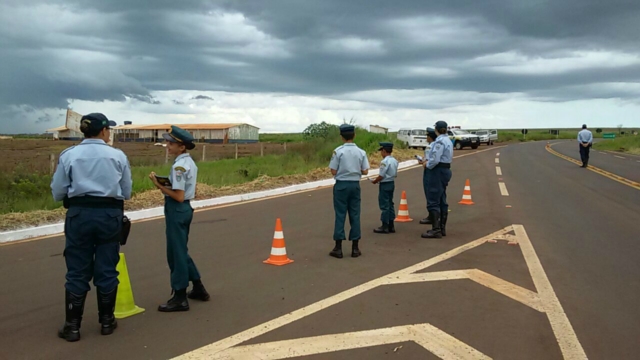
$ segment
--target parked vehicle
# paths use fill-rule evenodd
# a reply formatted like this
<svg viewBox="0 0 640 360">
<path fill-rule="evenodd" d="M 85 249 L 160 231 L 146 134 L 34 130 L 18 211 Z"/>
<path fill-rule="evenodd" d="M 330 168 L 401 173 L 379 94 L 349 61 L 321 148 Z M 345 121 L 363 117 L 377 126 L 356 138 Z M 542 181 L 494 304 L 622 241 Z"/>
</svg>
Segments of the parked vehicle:
<svg viewBox="0 0 640 360">
<path fill-rule="evenodd" d="M 404 128 L 399 130 L 397 135 L 397 139 L 405 143 L 408 148 L 419 148 L 426 149 L 428 145 L 427 140 L 427 133 L 425 129 L 414 129 Z"/>
<path fill-rule="evenodd" d="M 472 130 L 468 132 L 475 135 L 477 135 L 480 139 L 480 143 L 482 144 L 493 145 L 498 139 L 498 131 L 494 129 L 492 130 Z"/>
<path fill-rule="evenodd" d="M 476 135 L 474 135 L 465 130 L 457 129 L 452 129 L 448 131 L 448 134 L 453 143 L 456 150 L 459 150 L 465 147 L 470 147 L 473 149 L 477 149 L 480 144 L 480 138 Z"/>
</svg>

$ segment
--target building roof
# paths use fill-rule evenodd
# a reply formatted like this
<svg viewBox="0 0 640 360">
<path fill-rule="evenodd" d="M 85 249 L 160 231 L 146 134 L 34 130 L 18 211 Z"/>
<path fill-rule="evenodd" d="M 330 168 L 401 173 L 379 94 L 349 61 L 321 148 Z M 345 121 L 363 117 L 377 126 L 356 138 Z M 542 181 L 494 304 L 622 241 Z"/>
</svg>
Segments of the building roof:
<svg viewBox="0 0 640 360">
<path fill-rule="evenodd" d="M 390 128 L 383 127 L 378 125 L 370 125 L 370 127 L 375 127 L 387 130 Z"/>
<path fill-rule="evenodd" d="M 181 128 L 187 130 L 219 130 L 228 129 L 239 126 L 244 125 L 255 127 L 255 126 L 249 124 L 241 123 L 202 123 L 198 124 L 174 124 Z M 172 124 L 162 124 L 142 125 L 132 124 L 130 125 L 124 125 L 115 127 L 116 130 L 161 130 L 168 131 Z"/>
<path fill-rule="evenodd" d="M 58 127 L 46 130 L 47 133 L 59 132 L 68 130 L 69 129 L 65 126 L 67 125 L 63 125 Z"/>
</svg>

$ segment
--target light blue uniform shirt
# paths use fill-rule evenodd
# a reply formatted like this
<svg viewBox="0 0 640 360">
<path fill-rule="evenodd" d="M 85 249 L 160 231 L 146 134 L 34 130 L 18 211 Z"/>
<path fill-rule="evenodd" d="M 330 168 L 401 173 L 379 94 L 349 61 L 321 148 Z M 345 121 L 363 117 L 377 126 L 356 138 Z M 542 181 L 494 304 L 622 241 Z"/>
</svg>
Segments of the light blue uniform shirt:
<svg viewBox="0 0 640 360">
<path fill-rule="evenodd" d="M 381 183 L 388 182 L 393 182 L 397 176 L 398 170 L 398 161 L 391 156 L 386 156 L 382 161 L 380 165 L 379 176 L 381 176 L 384 178 L 380 181 Z"/>
<path fill-rule="evenodd" d="M 120 200 L 127 200 L 131 198 L 132 185 L 131 170 L 127 157 L 123 152 L 108 145 L 103 140 L 95 139 L 85 139 L 82 143 L 63 151 L 60 156 L 57 169 L 52 180 L 51 187 L 54 200 L 61 201 L 67 196 L 72 198 L 86 195 L 90 196 L 114 198 Z"/>
<path fill-rule="evenodd" d="M 184 200 L 191 200 L 195 198 L 195 194 L 198 169 L 195 163 L 189 154 L 180 154 L 175 160 L 170 174 L 170 178 L 173 190 L 181 190 L 185 192 L 184 196 Z"/>
<path fill-rule="evenodd" d="M 431 145 L 431 149 L 429 153 L 427 168 L 432 169 L 436 167 L 440 163 L 452 163 L 453 157 L 453 145 L 448 135 L 446 134 L 440 134 L 437 138 Z"/>
<path fill-rule="evenodd" d="M 581 143 L 592 143 L 593 139 L 593 135 L 592 135 L 591 131 L 590 131 L 586 129 L 582 129 L 578 134 L 577 140 Z"/>
<path fill-rule="evenodd" d="M 362 175 L 362 171 L 369 169 L 369 164 L 367 156 L 364 150 L 360 149 L 355 143 L 345 143 L 345 144 L 335 149 L 329 165 L 330 168 L 338 172 L 335 176 L 335 180 L 340 181 L 360 181 Z"/>
</svg>

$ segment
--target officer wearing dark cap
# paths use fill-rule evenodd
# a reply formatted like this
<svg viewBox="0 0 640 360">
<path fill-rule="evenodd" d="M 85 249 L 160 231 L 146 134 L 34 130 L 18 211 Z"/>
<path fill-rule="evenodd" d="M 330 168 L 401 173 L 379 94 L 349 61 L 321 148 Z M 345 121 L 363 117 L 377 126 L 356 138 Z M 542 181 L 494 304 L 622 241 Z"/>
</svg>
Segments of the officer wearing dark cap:
<svg viewBox="0 0 640 360">
<path fill-rule="evenodd" d="M 425 203 L 428 204 L 428 192 L 429 175 L 431 170 L 427 168 L 427 165 L 430 148 L 425 150 L 424 157 L 421 163 L 424 169 L 423 172 L 423 187 L 425 198 Z M 431 148 L 433 142 L 436 140 L 437 136 L 435 129 L 428 127 L 427 130 L 427 141 Z M 429 216 L 421 220 L 420 224 L 430 225 L 432 224 L 431 220 Z M 427 214 L 428 212 L 428 205 L 427 206 Z"/>
<path fill-rule="evenodd" d="M 65 304 L 66 319 L 63 328 L 58 332 L 59 337 L 71 342 L 80 340 L 80 330 L 86 297 L 90 287 L 89 283 L 92 279 L 97 290 L 98 310 L 102 335 L 111 335 L 117 326 L 114 313 L 118 283 L 118 274 L 116 267 L 119 261 L 120 240 L 124 214 L 124 200 L 130 199 L 132 187 L 131 170 L 127 157 L 123 152 L 108 145 L 111 128 L 117 124 L 98 112 L 82 116 L 80 128 L 86 138 L 78 145 L 65 150 L 60 155 L 58 165 L 51 184 L 53 198 L 57 201 L 63 201 L 67 210 L 65 222 L 65 244 L 64 257 L 67 266 Z"/>
<path fill-rule="evenodd" d="M 373 230 L 374 232 L 384 234 L 395 233 L 395 228 L 394 224 L 395 218 L 395 212 L 393 199 L 395 188 L 395 180 L 398 170 L 398 161 L 391 155 L 393 151 L 393 143 L 387 142 L 381 142 L 379 150 L 383 159 L 380 165 L 379 174 L 377 178 L 372 181 L 373 184 L 379 184 L 379 195 L 378 199 L 381 212 L 381 216 L 382 226 Z"/>
<path fill-rule="evenodd" d="M 343 258 L 341 241 L 346 240 L 345 231 L 345 218 L 348 212 L 350 225 L 349 241 L 352 241 L 352 257 L 357 257 L 361 255 L 359 248 L 359 241 L 361 237 L 360 215 L 361 205 L 361 190 L 360 185 L 361 175 L 368 175 L 369 165 L 367 154 L 354 143 L 355 133 L 355 127 L 344 123 L 340 128 L 340 133 L 344 144 L 334 150 L 329 166 L 336 181 L 333 191 L 335 218 L 335 224 L 333 238 L 335 242 L 335 246 L 330 255 L 337 258 Z"/>
<path fill-rule="evenodd" d="M 432 225 L 432 229 L 422 234 L 422 238 L 440 238 L 446 235 L 445 227 L 447 222 L 448 214 L 448 206 L 446 198 L 446 190 L 452 176 L 451 169 L 451 163 L 453 159 L 453 145 L 447 134 L 448 124 L 443 121 L 438 121 L 435 125 L 435 129 L 438 136 L 435 142 L 432 143 L 427 162 L 427 169 L 430 170 L 428 184 L 428 196 L 427 205 Z"/>
<path fill-rule="evenodd" d="M 587 129 L 587 125 L 584 124 L 581 131 L 578 134 L 577 139 L 579 143 L 579 148 L 582 165 L 581 167 L 586 168 L 588 167 L 589 159 L 589 154 L 593 141 L 593 136 L 591 132 Z"/>
<path fill-rule="evenodd" d="M 170 132 L 163 134 L 169 154 L 176 156 L 169 178 L 170 184 L 161 185 L 154 171 L 149 175 L 154 184 L 165 196 L 165 213 L 167 248 L 167 258 L 171 273 L 170 279 L 173 296 L 167 303 L 159 306 L 158 311 L 166 312 L 189 311 L 189 304 L 187 298 L 204 301 L 208 301 L 210 297 L 202 283 L 200 274 L 194 262 L 188 253 L 187 245 L 190 227 L 193 217 L 193 209 L 190 204 L 191 200 L 195 198 L 198 168 L 187 151 L 195 148 L 194 139 L 190 133 L 176 126 L 171 126 Z M 193 289 L 187 295 L 187 290 L 190 280 L 193 284 Z"/>
</svg>

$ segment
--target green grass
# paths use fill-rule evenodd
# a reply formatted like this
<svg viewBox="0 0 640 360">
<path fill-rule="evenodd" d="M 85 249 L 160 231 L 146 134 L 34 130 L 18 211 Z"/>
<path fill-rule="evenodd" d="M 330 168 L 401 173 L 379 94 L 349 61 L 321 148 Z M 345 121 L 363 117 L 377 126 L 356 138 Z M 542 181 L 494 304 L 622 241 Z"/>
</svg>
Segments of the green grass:
<svg viewBox="0 0 640 360">
<path fill-rule="evenodd" d="M 296 142 L 292 143 L 286 155 L 273 155 L 221 160 L 208 162 L 197 162 L 199 171 L 198 176 L 198 182 L 217 187 L 246 183 L 256 179 L 262 175 L 273 177 L 296 174 L 303 174 L 317 168 L 327 167 L 334 149 L 342 144 L 337 127 L 331 129 L 328 139 L 317 138 L 303 142 L 301 134 Z M 51 176 L 47 174 L 33 173 L 24 168 L 11 173 L 0 173 L 0 214 L 37 210 L 54 209 L 60 207 L 61 203 L 53 201 L 50 188 Z M 149 173 L 153 171 L 160 175 L 169 175 L 171 165 L 141 166 L 132 163 L 133 194 L 153 189 L 153 185 L 148 177 Z M 385 134 L 374 134 L 362 129 L 358 129 L 355 141 L 357 145 L 369 153 L 377 151 L 379 142 L 390 141 Z M 290 134 L 281 134 L 283 139 L 296 139 Z M 278 134 L 270 134 L 274 140 Z"/>
<path fill-rule="evenodd" d="M 526 136 L 526 140 L 521 131 L 503 130 L 498 130 L 498 139 L 497 143 L 518 141 L 522 142 L 527 141 L 536 141 L 560 139 L 576 139 L 578 134 L 579 130 L 571 129 L 573 130 L 560 130 L 559 135 L 550 134 L 548 130 L 529 130 Z M 593 131 L 594 138 L 601 138 L 603 134 L 599 134 Z"/>
<path fill-rule="evenodd" d="M 262 142 L 280 143 L 295 142 L 302 142 L 304 139 L 302 133 L 281 133 L 279 134 L 275 133 L 273 134 L 259 134 L 259 141 Z"/>
<path fill-rule="evenodd" d="M 594 144 L 594 148 L 599 150 L 618 151 L 636 154 L 640 155 L 640 136 L 627 136 L 614 139 L 608 139 L 598 142 Z"/>
</svg>

